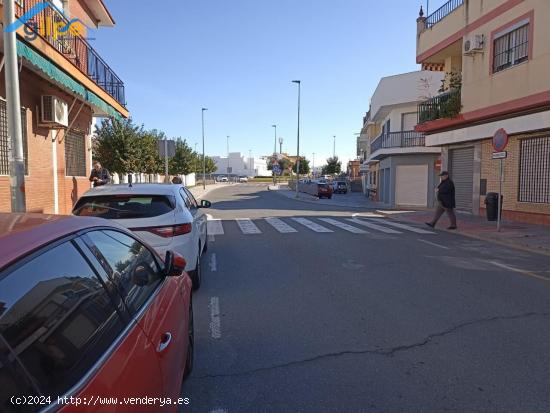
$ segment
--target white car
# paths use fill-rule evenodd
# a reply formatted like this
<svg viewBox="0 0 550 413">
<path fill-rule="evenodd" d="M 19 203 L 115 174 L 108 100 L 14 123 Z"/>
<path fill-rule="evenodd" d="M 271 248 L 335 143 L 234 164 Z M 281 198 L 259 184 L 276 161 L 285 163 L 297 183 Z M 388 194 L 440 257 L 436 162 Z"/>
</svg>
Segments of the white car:
<svg viewBox="0 0 550 413">
<path fill-rule="evenodd" d="M 228 178 L 224 176 L 220 178 L 219 181 L 220 182 L 228 182 Z"/>
<path fill-rule="evenodd" d="M 178 253 L 186 259 L 186 269 L 192 280 L 194 290 L 199 289 L 201 282 L 201 256 L 207 249 L 207 218 L 201 209 L 211 207 L 210 201 L 202 200 L 199 204 L 190 192 L 183 185 L 165 184 L 135 184 L 131 186 L 127 184 L 101 186 L 89 190 L 79 199 L 73 210 L 73 215 L 82 216 L 94 216 L 112 220 L 133 231 L 163 256 L 170 250 Z"/>
<path fill-rule="evenodd" d="M 246 183 L 248 182 L 248 178 L 245 176 L 241 177 L 239 177 L 239 182 L 242 183 Z"/>
</svg>

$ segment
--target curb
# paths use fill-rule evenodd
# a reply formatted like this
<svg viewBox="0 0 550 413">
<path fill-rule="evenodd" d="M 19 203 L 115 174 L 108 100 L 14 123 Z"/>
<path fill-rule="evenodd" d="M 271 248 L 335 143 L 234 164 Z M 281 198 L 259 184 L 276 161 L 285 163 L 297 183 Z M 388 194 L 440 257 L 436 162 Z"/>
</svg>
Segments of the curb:
<svg viewBox="0 0 550 413">
<path fill-rule="evenodd" d="M 319 199 L 316 198 L 312 199 L 304 198 L 299 195 L 298 199 L 294 197 L 292 198 L 287 196 L 283 194 L 280 195 L 285 197 L 285 198 L 306 203 L 314 204 L 324 206 L 330 206 L 342 208 L 351 208 L 356 209 L 369 210 L 369 211 L 377 208 L 378 207 L 358 206 L 338 204 L 331 204 L 319 203 Z M 279 191 L 274 191 L 281 193 L 279 192 L 285 191 L 284 189 L 280 189 Z M 292 190 L 286 190 L 290 192 Z"/>
</svg>

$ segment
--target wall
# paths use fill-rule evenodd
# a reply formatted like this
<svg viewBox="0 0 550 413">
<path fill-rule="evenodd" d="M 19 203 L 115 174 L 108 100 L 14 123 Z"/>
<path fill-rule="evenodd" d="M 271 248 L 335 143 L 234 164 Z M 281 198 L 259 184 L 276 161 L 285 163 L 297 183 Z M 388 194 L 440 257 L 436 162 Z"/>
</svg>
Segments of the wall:
<svg viewBox="0 0 550 413">
<path fill-rule="evenodd" d="M 53 94 L 65 100 L 71 105 L 72 98 L 35 74 L 24 68 L 20 75 L 21 105 L 27 108 L 28 154 L 29 173 L 26 177 L 27 212 L 54 213 L 54 169 L 52 163 L 53 156 L 52 137 L 50 130 L 38 126 L 40 99 L 41 95 Z M 65 176 L 65 167 L 64 132 L 60 131 L 56 145 L 57 157 L 56 173 L 58 181 L 59 213 L 68 214 L 72 209 L 73 204 L 90 186 L 87 176 L 79 177 Z M 0 176 L 0 211 L 7 212 L 11 211 L 9 182 L 9 176 Z M 90 107 L 84 107 L 73 127 L 81 130 L 88 134 L 92 120 L 92 112 Z M 5 84 L 2 78 L 0 82 L 0 95 L 5 97 Z M 89 156 L 86 156 L 86 172 L 91 170 Z M 77 113 L 74 108 L 70 120 Z M 90 148 L 89 137 L 85 147 Z"/>
</svg>

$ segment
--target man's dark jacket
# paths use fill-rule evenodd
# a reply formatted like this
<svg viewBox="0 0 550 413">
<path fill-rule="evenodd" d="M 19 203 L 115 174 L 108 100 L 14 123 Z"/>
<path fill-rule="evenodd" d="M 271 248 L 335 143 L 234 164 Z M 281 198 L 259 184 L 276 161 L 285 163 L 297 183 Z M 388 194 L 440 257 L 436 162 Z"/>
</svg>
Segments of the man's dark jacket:
<svg viewBox="0 0 550 413">
<path fill-rule="evenodd" d="M 110 183 L 111 177 L 108 170 L 105 168 L 101 168 L 98 172 L 95 168 L 91 170 L 91 174 L 89 180 L 93 183 L 94 187 L 101 186 Z M 92 180 L 95 176 L 99 179 L 96 181 Z"/>
<path fill-rule="evenodd" d="M 438 200 L 444 208 L 456 208 L 455 192 L 455 188 L 454 184 L 450 179 L 446 179 L 439 184 L 438 189 Z"/>
</svg>

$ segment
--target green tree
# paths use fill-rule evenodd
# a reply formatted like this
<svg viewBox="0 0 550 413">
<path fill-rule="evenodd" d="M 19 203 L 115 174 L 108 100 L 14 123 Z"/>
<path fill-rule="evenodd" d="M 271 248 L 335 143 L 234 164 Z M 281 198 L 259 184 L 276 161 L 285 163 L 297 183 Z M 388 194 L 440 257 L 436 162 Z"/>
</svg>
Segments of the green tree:
<svg viewBox="0 0 550 413">
<path fill-rule="evenodd" d="M 139 153 L 138 166 L 138 172 L 150 174 L 160 173 L 164 171 L 164 161 L 160 158 L 158 150 L 158 141 L 161 139 L 166 139 L 165 133 L 155 130 L 150 131 L 143 131 L 138 135 L 137 148 Z"/>
<path fill-rule="evenodd" d="M 217 167 L 214 161 L 211 157 L 206 156 L 205 158 L 206 164 L 206 173 L 208 174 L 213 173 L 217 171 Z M 198 154 L 194 153 L 196 154 L 196 158 L 195 162 L 196 162 L 195 172 L 199 174 L 203 174 L 203 158 L 202 154 Z"/>
<path fill-rule="evenodd" d="M 103 166 L 112 172 L 123 174 L 138 172 L 140 168 L 140 155 L 139 140 L 143 132 L 143 128 L 134 124 L 131 118 L 120 121 L 115 119 L 104 119 L 99 126 L 96 126 L 95 135 L 92 140 L 94 159 L 98 160 Z"/>
<path fill-rule="evenodd" d="M 310 170 L 310 161 L 303 157 L 300 157 L 300 163 L 299 161 L 300 169 L 299 174 L 301 175 L 305 175 L 309 174 Z M 292 167 L 293 172 L 296 173 L 297 169 L 297 163 L 295 163 Z"/>
<path fill-rule="evenodd" d="M 327 164 L 322 167 L 322 174 L 332 175 L 335 174 L 339 174 L 341 171 L 341 160 L 340 162 L 337 156 L 326 159 L 327 160 Z"/>
<path fill-rule="evenodd" d="M 196 166 L 196 155 L 188 144 L 186 140 L 182 140 L 181 138 L 176 138 L 176 147 L 175 156 L 170 159 L 169 164 L 169 173 L 172 175 L 187 175 L 194 171 L 194 169 Z"/>
</svg>

